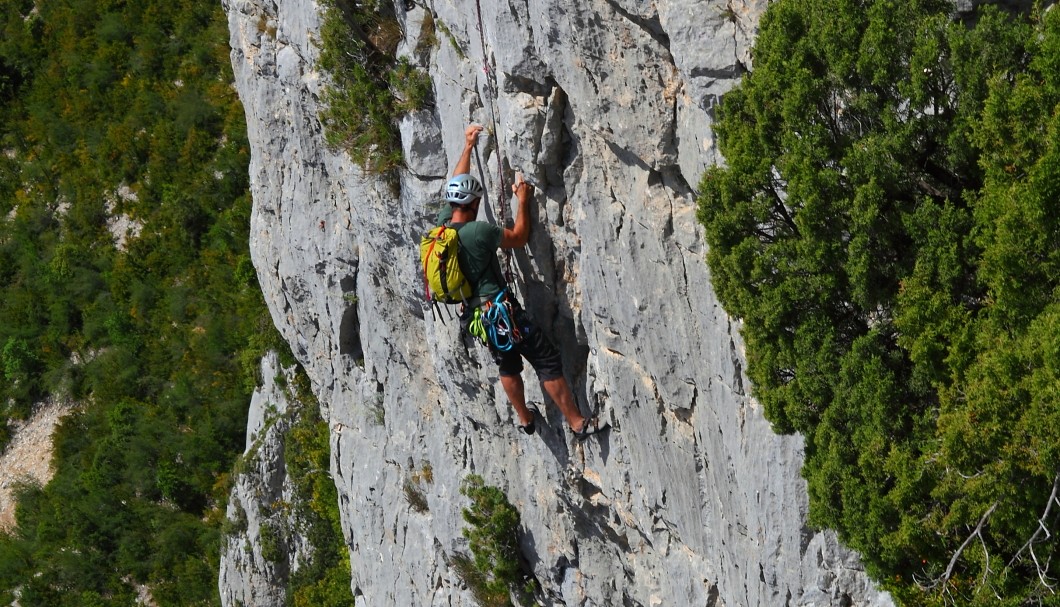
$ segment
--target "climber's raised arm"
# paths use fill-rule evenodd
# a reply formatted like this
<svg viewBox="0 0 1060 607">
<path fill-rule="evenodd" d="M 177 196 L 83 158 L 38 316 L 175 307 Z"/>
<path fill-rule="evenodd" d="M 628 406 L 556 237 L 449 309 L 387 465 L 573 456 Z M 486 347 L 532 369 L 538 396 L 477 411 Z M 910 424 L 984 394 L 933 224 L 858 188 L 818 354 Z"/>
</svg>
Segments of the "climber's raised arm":
<svg viewBox="0 0 1060 607">
<path fill-rule="evenodd" d="M 470 173 L 471 154 L 477 143 L 478 136 L 483 129 L 482 125 L 472 124 L 465 129 L 465 145 L 460 157 L 453 171 L 452 176 Z"/>
<path fill-rule="evenodd" d="M 532 186 L 524 181 L 521 174 L 517 173 L 515 182 L 512 186 L 512 190 L 518 201 L 518 208 L 513 227 L 504 229 L 501 241 L 501 248 L 508 249 L 524 247 L 528 241 L 530 233 L 530 212 L 529 205 L 532 195 Z"/>
</svg>

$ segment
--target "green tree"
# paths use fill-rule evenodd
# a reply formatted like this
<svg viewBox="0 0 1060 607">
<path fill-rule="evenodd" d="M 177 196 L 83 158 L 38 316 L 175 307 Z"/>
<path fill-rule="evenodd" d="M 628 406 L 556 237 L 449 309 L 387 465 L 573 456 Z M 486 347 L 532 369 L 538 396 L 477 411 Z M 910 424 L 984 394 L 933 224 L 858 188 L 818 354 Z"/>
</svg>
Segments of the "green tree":
<svg viewBox="0 0 1060 607">
<path fill-rule="evenodd" d="M 704 174 L 699 214 L 710 246 L 708 257 L 719 298 L 729 311 L 743 320 L 752 385 L 776 431 L 804 434 L 812 523 L 838 530 L 843 540 L 862 553 L 870 572 L 908 605 L 942 600 L 1034 602 L 1050 593 L 1060 509 L 1049 498 L 1058 485 L 1056 422 L 1060 404 L 1055 361 L 1060 251 L 1058 126 L 1060 102 L 1060 12 L 1006 13 L 992 6 L 954 18 L 950 3 L 937 1 L 779 0 L 766 11 L 754 51 L 754 70 L 724 98 L 717 115 L 718 141 L 727 163 Z"/>
<path fill-rule="evenodd" d="M 462 516 L 467 524 L 462 534 L 468 540 L 473 559 L 470 563 L 457 556 L 456 569 L 461 573 L 481 604 L 493 606 L 511 605 L 511 595 L 517 597 L 520 604 L 529 604 L 532 600 L 536 584 L 526 570 L 523 557 L 520 551 L 518 535 L 521 517 L 500 488 L 484 484 L 484 479 L 477 475 L 469 475 L 461 486 L 461 494 L 470 499 L 470 505 L 462 510 Z"/>
<path fill-rule="evenodd" d="M 331 77 L 323 95 L 323 108 L 320 117 L 325 127 L 325 138 L 330 145 L 347 151 L 353 160 L 371 173 L 387 174 L 399 166 L 402 160 L 397 120 L 405 113 L 421 108 L 430 102 L 433 93 L 429 76 L 404 58 L 398 59 L 395 53 L 402 34 L 391 5 L 377 0 L 355 3 L 344 0 L 324 0 L 325 13 L 320 32 L 320 48 L 319 67 Z"/>
<path fill-rule="evenodd" d="M 288 473 L 294 484 L 296 497 L 295 510 L 299 525 L 298 531 L 312 547 L 312 554 L 298 566 L 290 581 L 287 603 L 295 607 L 341 607 L 354 604 L 354 599 L 350 585 L 351 573 L 349 552 L 342 533 L 337 490 L 330 472 L 330 434 L 328 426 L 320 417 L 318 404 L 311 394 L 304 372 L 300 370 L 297 380 L 299 406 L 295 414 L 295 422 L 286 436 L 284 458 Z"/>
<path fill-rule="evenodd" d="M 249 152 L 242 109 L 232 88 L 225 14 L 216 2 L 121 2 L 0 0 L 0 205 L 5 219 L 0 224 L 0 422 L 28 414 L 43 395 L 71 396 L 81 404 L 55 431 L 54 477 L 46 486 L 20 490 L 16 530 L 0 536 L 0 601 L 34 605 L 135 604 L 137 586 L 145 585 L 157 605 L 218 604 L 216 577 L 220 526 L 228 491 L 227 473 L 244 445 L 246 407 L 257 377 L 249 362 L 282 342 L 272 327 L 253 272 L 247 270 L 250 208 L 247 168 Z M 119 214 L 137 226 L 120 249 L 107 224 Z"/>
</svg>

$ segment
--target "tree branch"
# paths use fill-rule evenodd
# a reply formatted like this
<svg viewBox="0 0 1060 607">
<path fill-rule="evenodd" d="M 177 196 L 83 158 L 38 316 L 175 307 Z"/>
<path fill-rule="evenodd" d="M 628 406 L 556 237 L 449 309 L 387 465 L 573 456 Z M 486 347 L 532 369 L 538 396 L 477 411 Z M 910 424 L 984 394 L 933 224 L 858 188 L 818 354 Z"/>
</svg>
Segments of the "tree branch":
<svg viewBox="0 0 1060 607">
<path fill-rule="evenodd" d="M 1038 537 L 1043 531 L 1046 535 L 1046 539 L 1050 538 L 1051 534 L 1046 526 L 1045 521 L 1049 514 L 1053 503 L 1060 503 L 1058 500 L 1058 491 L 1060 491 L 1060 473 L 1054 479 L 1054 483 L 1048 500 L 1044 512 L 1038 520 L 1040 526 L 1030 538 L 1012 558 L 1006 566 L 1011 567 L 1024 551 L 1036 543 Z"/>
<path fill-rule="evenodd" d="M 982 516 L 975 528 L 953 555 L 946 569 L 942 575 L 928 586 L 921 585 L 925 590 L 934 588 L 946 584 L 952 575 L 957 562 L 963 552 L 976 537 L 983 541 L 981 534 L 983 528 L 986 522 L 998 506 L 999 502 L 995 501 Z"/>
<path fill-rule="evenodd" d="M 783 198 L 775 188 L 771 186 L 767 186 L 768 192 L 772 195 L 773 201 L 772 208 L 774 217 L 789 228 L 794 236 L 798 237 L 800 236 L 798 228 L 792 216 L 789 211 Z"/>
<path fill-rule="evenodd" d="M 1058 495 L 1060 491 L 1060 474 L 1057 474 L 1049 497 L 1043 513 L 1038 520 L 1038 527 L 1028 540 L 1012 558 L 1006 566 L 1010 567 L 1020 558 L 1024 551 L 1028 551 L 1035 566 L 1037 575 L 1043 586 L 1051 592 L 1055 594 L 1055 586 L 1046 575 L 1048 564 L 1044 568 L 1039 561 L 1034 549 L 1034 545 L 1040 542 L 1051 538 L 1052 536 L 1046 524 L 1047 519 L 1054 503 L 1060 505 L 1060 499 Z M 1041 533 L 1045 533 L 1045 538 L 1040 540 Z"/>
</svg>

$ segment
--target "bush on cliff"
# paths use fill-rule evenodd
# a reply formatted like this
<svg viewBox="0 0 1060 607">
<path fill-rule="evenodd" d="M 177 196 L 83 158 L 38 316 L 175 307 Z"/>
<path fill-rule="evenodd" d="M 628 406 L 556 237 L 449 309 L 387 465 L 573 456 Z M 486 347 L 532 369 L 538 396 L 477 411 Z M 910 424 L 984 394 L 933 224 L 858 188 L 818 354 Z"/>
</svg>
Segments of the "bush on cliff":
<svg viewBox="0 0 1060 607">
<path fill-rule="evenodd" d="M 454 567 L 468 585 L 481 605 L 485 607 L 500 607 L 512 605 L 511 596 L 515 597 L 520 605 L 532 604 L 536 583 L 524 564 L 525 560 L 520 551 L 518 536 L 521 516 L 499 487 L 486 485 L 483 478 L 477 475 L 469 475 L 461 486 L 461 494 L 470 499 L 470 505 L 461 511 L 467 525 L 463 531 L 463 536 L 468 540 L 473 560 L 461 555 L 454 558 Z"/>
<path fill-rule="evenodd" d="M 426 73 L 412 65 L 407 58 L 396 58 L 396 48 L 403 35 L 389 3 L 373 1 L 356 4 L 342 0 L 323 0 L 324 14 L 321 27 L 319 66 L 331 78 L 323 93 L 323 108 L 320 114 L 328 144 L 348 152 L 351 158 L 370 174 L 388 174 L 402 163 L 401 145 L 397 128 L 400 117 L 407 112 L 419 109 L 429 102 L 432 94 L 430 78 Z"/>
</svg>

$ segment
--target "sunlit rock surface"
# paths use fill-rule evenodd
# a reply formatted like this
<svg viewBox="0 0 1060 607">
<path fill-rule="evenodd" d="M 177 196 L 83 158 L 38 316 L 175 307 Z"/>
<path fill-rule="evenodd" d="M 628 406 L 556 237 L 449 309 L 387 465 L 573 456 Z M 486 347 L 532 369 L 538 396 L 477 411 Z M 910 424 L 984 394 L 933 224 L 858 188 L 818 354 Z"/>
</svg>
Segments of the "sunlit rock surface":
<svg viewBox="0 0 1060 607">
<path fill-rule="evenodd" d="M 773 435 L 747 385 L 739 326 L 718 304 L 712 289 L 701 228 L 695 220 L 695 189 L 704 168 L 719 161 L 711 129 L 712 110 L 750 64 L 749 48 L 766 1 L 676 0 L 488 1 L 452 0 L 397 2 L 396 10 L 406 38 L 400 50 L 428 70 L 434 82 L 434 105 L 406 117 L 400 126 L 406 164 L 397 190 L 353 165 L 344 153 L 326 149 L 317 115 L 325 78 L 315 67 L 321 7 L 310 1 L 223 0 L 229 15 L 235 83 L 246 110 L 252 153 L 252 255 L 273 318 L 309 374 L 332 432 L 332 472 L 337 485 L 358 605 L 474 605 L 473 597 L 448 562 L 468 547 L 462 536 L 460 482 L 472 472 L 504 490 L 523 518 L 522 549 L 543 589 L 542 602 L 558 605 L 891 605 L 866 578 L 855 555 L 840 547 L 832 534 L 807 529 L 801 438 Z M 531 243 L 514 256 L 518 295 L 563 351 L 567 374 L 583 410 L 599 407 L 615 428 L 601 439 L 577 445 L 550 402 L 539 435 L 521 436 L 485 348 L 460 340 L 457 322 L 423 309 L 417 242 L 438 208 L 441 187 L 462 146 L 464 127 L 472 120 L 488 126 L 473 167 L 486 180 L 491 220 L 496 216 L 499 173 L 521 168 L 538 186 Z M 248 591 L 237 587 L 250 579 L 232 574 L 241 558 L 230 546 L 220 588 L 228 606 Z M 406 499 L 406 480 L 424 494 L 429 509 L 419 512 Z M 529 368 L 524 375 L 531 400 L 544 401 Z M 434 41 L 413 52 L 433 21 Z"/>
</svg>

